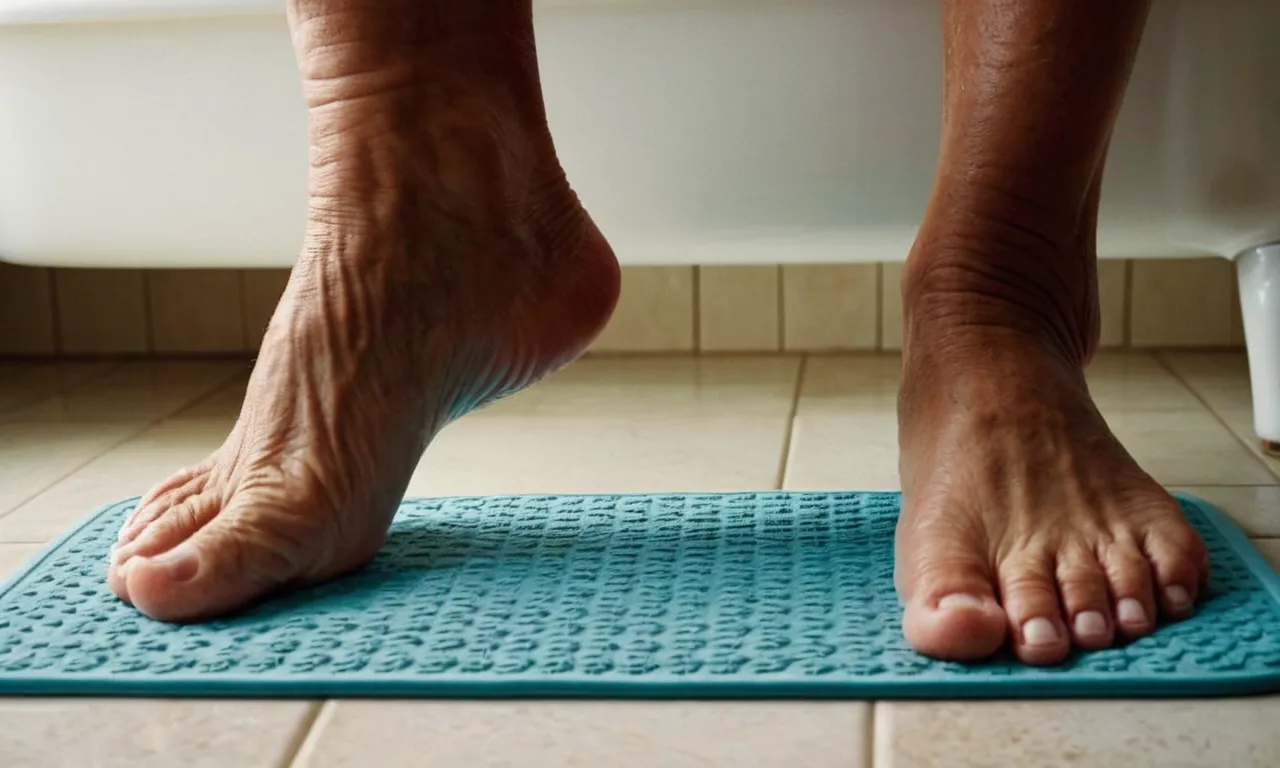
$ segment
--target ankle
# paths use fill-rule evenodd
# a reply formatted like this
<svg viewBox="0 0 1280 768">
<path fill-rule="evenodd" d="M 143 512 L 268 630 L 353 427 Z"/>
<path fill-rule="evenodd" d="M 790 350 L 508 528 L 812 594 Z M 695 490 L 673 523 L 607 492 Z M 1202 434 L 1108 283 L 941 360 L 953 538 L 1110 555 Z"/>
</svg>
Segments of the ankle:
<svg viewBox="0 0 1280 768">
<path fill-rule="evenodd" d="M 1020 233 L 1011 245 L 1008 239 L 986 235 L 934 236 L 922 232 L 903 272 L 904 352 L 1028 342 L 1045 348 L 1073 367 L 1083 369 L 1096 350 L 1100 334 L 1095 266 L 1092 255 L 1075 248 L 1053 246 L 1050 240 L 1028 243 L 1026 233 Z"/>
</svg>

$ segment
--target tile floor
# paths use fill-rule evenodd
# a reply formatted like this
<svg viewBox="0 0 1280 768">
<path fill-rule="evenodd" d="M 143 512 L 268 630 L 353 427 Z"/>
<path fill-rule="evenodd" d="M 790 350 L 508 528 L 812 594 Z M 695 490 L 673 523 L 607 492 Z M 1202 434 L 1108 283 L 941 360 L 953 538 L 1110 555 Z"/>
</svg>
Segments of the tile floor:
<svg viewBox="0 0 1280 768">
<path fill-rule="evenodd" d="M 0 766 L 402 766 L 839 766 L 843 768 L 955 766 L 1280 766 L 1280 696 L 1242 700 L 1160 702 L 926 703 L 647 703 L 147 701 L 0 699 Z M 528 393 L 461 421 L 443 433 L 412 479 L 410 494 L 895 488 L 895 357 L 587 359 Z M 214 449 L 232 423 L 247 373 L 243 362 L 0 363 L 0 576 L 9 573 L 96 504 L 144 491 L 149 483 Z M 1246 363 L 1240 353 L 1104 355 L 1091 369 L 1091 382 L 1102 410 L 1139 460 L 1164 483 L 1200 494 L 1228 510 L 1276 561 L 1280 563 L 1280 461 L 1261 456 L 1251 435 Z"/>
</svg>

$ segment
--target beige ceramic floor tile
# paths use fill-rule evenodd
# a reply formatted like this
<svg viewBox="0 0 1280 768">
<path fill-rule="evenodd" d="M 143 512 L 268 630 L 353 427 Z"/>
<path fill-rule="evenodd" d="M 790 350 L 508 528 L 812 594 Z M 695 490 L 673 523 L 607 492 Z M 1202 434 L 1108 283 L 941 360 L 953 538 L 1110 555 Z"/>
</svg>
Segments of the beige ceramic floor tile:
<svg viewBox="0 0 1280 768">
<path fill-rule="evenodd" d="M 1174 353 L 1166 352 L 1160 356 L 1219 417 L 1254 456 L 1267 466 L 1275 478 L 1280 479 L 1280 458 L 1262 453 L 1260 441 L 1253 426 L 1251 389 L 1247 357 L 1243 352 Z"/>
<path fill-rule="evenodd" d="M 1280 539 L 1255 539 L 1254 543 L 1260 551 L 1277 571 L 1280 572 Z"/>
<path fill-rule="evenodd" d="M 787 428 L 786 417 L 742 416 L 698 417 L 581 417 L 465 419 L 447 428 L 432 445 L 409 483 L 409 496 L 551 493 L 703 492 L 777 488 Z"/>
<path fill-rule="evenodd" d="M 175 471 L 203 459 L 221 444 L 233 423 L 228 419 L 178 420 L 162 423 L 103 454 L 0 519 L 0 542 L 43 543 L 57 536 L 101 505 L 142 493 Z M 5 471 L 0 463 L 0 476 Z"/>
<path fill-rule="evenodd" d="M 244 370 L 238 373 L 214 390 L 202 396 L 170 417 L 174 419 L 227 419 L 234 420 L 240 413 L 251 371 L 247 364 Z"/>
<path fill-rule="evenodd" d="M 898 488 L 897 420 L 895 414 L 900 360 L 891 354 L 845 357 L 814 357 L 807 360 L 791 438 L 790 449 L 784 487 L 795 490 L 893 490 Z"/>
<path fill-rule="evenodd" d="M 1192 486 L 1178 489 L 1207 501 L 1226 513 L 1250 536 L 1280 536 L 1280 486 Z"/>
<path fill-rule="evenodd" d="M 95 377 L 101 376 L 111 369 L 114 364 L 101 362 L 59 361 L 43 362 L 0 362 L 0 415 L 28 406 L 55 395 L 63 393 Z"/>
<path fill-rule="evenodd" d="M 808 414 L 797 416 L 793 429 L 784 486 L 787 490 L 898 490 L 900 486 L 898 473 L 897 420 L 893 412 L 869 412 L 859 414 Z"/>
<path fill-rule="evenodd" d="M 866 768 L 864 759 L 869 705 L 861 703 L 629 702 L 347 702 L 328 705 L 296 764 L 301 768 L 362 768 L 370 764 L 482 768 L 514 766 L 544 767 L 679 768 L 731 766 L 743 768 L 825 768 Z"/>
<path fill-rule="evenodd" d="M 0 543 L 0 582 L 4 581 L 39 553 L 44 546 L 39 544 L 16 544 Z"/>
<path fill-rule="evenodd" d="M 814 356 L 806 359 L 797 414 L 833 414 L 859 412 L 895 413 L 901 366 L 901 358 L 893 354 L 833 356 Z"/>
<path fill-rule="evenodd" d="M 409 485 L 409 495 L 432 495 L 553 492 L 570 493 L 749 490 L 776 487 L 799 368 L 798 359 L 678 359 L 586 360 L 525 393 L 461 420 L 445 429 L 431 446 Z"/>
<path fill-rule="evenodd" d="M 124 364 L 65 393 L 49 398 L 29 407 L 9 412 L 0 419 L 18 421 L 117 421 L 150 422 L 170 415 L 218 387 L 246 367 L 243 361 L 139 361 Z"/>
<path fill-rule="evenodd" d="M 882 703 L 876 707 L 875 750 L 877 768 L 1006 768 L 1010 766 L 1116 768 L 1270 768 L 1280 764 L 1280 736 L 1275 727 L 1280 718 L 1280 697 L 1202 701 L 1133 701 Z"/>
<path fill-rule="evenodd" d="M 528 390 L 472 414 L 466 418 L 529 416 L 685 417 L 749 415 L 769 417 L 790 414 L 802 365 L 799 357 L 707 357 L 585 358 Z"/>
<path fill-rule="evenodd" d="M 1163 484 L 1173 486 L 1200 485 L 1266 485 L 1274 483 L 1277 478 L 1209 411 L 1170 411 L 1166 412 L 1127 412 L 1109 414 L 1107 420 L 1113 431 L 1142 467 Z"/>
<path fill-rule="evenodd" d="M 1262 452 L 1262 445 L 1253 426 L 1253 416 L 1251 410 L 1229 410 L 1216 412 L 1229 429 L 1254 457 L 1268 468 L 1276 481 L 1280 481 L 1280 457 Z"/>
<path fill-rule="evenodd" d="M 8 768 L 48 768 L 52 766 L 91 766 L 95 768 L 172 768 L 176 766 L 195 768 L 270 768 L 287 764 L 287 755 L 315 705 L 308 702 L 225 701 L 0 699 L 0 764 Z"/>
<path fill-rule="evenodd" d="M 0 423 L 0 516 L 57 482 L 62 478 L 124 440 L 140 428 L 135 424 Z"/>
<path fill-rule="evenodd" d="M 1187 385 L 1215 411 L 1251 409 L 1252 403 L 1247 354 L 1242 351 L 1225 351 L 1221 352 L 1163 352 L 1158 355 Z"/>
<path fill-rule="evenodd" d="M 1187 410 L 1204 411 L 1204 406 L 1193 392 L 1165 368 L 1154 356 L 1148 354 L 1115 352 L 1099 354 L 1090 365 L 1087 374 L 1090 391 L 1104 416 L 1122 413 L 1157 411 L 1162 412 Z"/>
</svg>

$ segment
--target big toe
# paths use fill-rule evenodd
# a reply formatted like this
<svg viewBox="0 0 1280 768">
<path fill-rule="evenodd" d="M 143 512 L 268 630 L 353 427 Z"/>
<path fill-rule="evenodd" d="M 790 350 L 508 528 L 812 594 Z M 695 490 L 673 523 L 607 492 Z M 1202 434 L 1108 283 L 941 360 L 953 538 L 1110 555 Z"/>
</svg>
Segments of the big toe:
<svg viewBox="0 0 1280 768">
<path fill-rule="evenodd" d="M 162 621 L 183 622 L 209 618 L 244 607 L 295 579 L 301 570 L 296 543 L 275 535 L 259 526 L 247 525 L 241 517 L 228 510 L 172 549 L 153 556 L 134 557 L 126 566 L 126 589 L 129 601 L 144 614 Z"/>
<path fill-rule="evenodd" d="M 909 535 L 898 538 L 896 570 L 899 587 L 905 606 L 903 629 L 907 641 L 920 653 L 943 660 L 972 661 L 990 657 L 1004 644 L 1008 625 L 1006 616 L 995 596 L 994 580 L 982 549 L 950 536 Z"/>
</svg>

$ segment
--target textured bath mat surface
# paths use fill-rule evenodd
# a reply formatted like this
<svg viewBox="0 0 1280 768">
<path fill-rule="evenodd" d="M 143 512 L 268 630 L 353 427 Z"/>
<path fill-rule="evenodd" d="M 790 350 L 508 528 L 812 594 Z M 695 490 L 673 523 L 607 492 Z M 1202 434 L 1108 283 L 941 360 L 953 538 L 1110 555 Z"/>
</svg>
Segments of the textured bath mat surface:
<svg viewBox="0 0 1280 768">
<path fill-rule="evenodd" d="M 366 570 L 337 582 L 269 601 L 235 618 L 194 626 L 167 625 L 144 618 L 115 598 L 103 583 L 108 549 L 134 500 L 103 507 L 0 590 L 0 694 L 303 696 L 402 696 L 875 697 L 1008 697 L 1232 694 L 1280 689 L 1280 581 L 1236 527 L 1204 502 L 1183 498 L 1185 512 L 1209 544 L 1214 567 L 1206 601 L 1195 618 L 1123 647 L 1074 656 L 1058 668 L 1031 669 L 1004 658 L 972 666 L 934 662 L 911 651 L 900 637 L 900 609 L 892 587 L 892 537 L 900 500 L 896 494 L 771 492 L 758 494 L 464 498 L 405 501 L 383 550 Z"/>
</svg>

